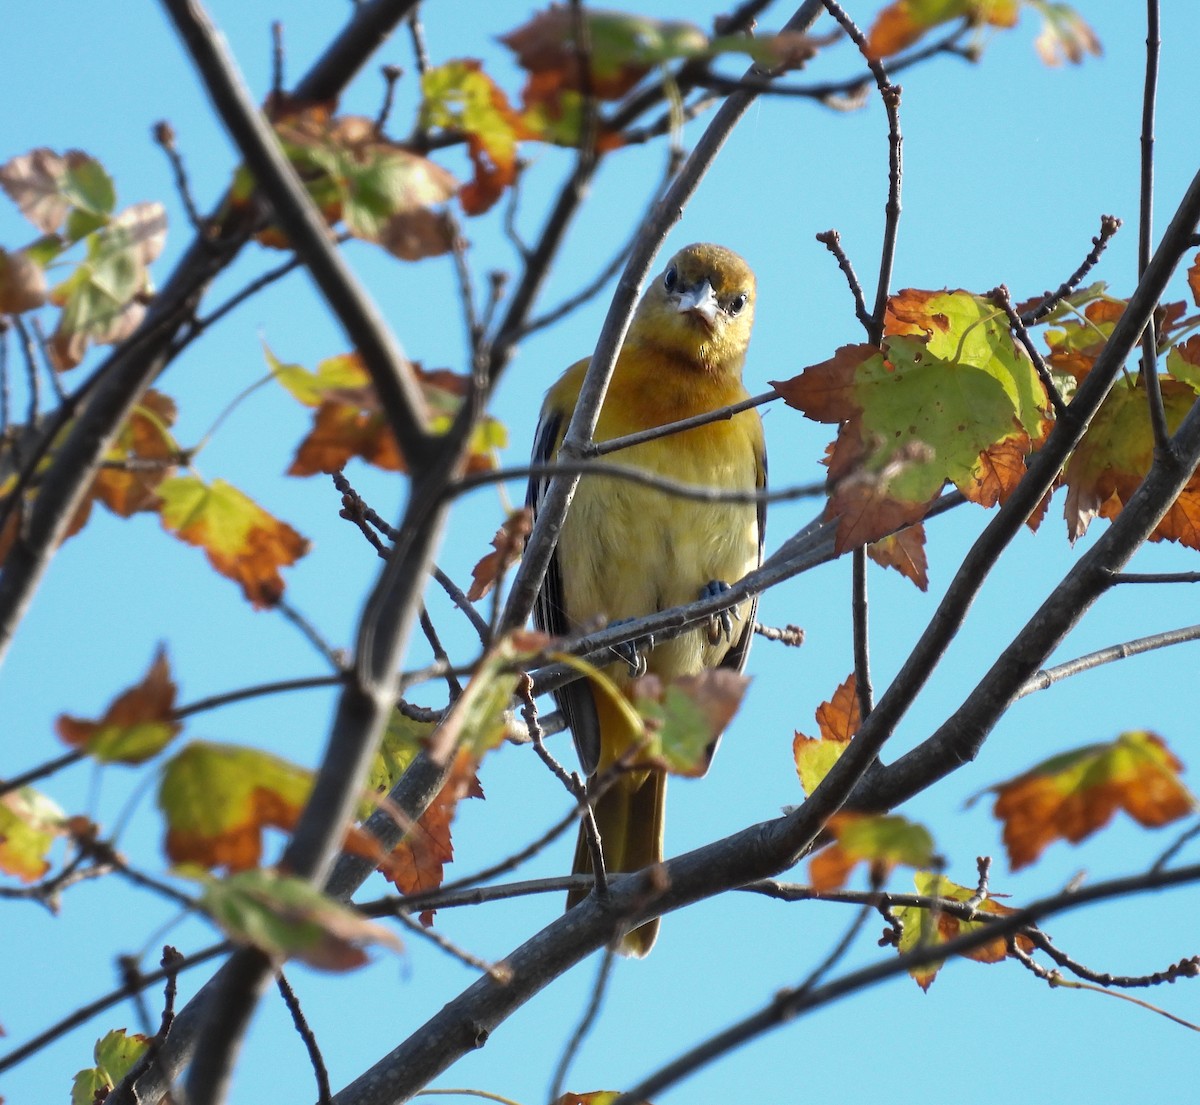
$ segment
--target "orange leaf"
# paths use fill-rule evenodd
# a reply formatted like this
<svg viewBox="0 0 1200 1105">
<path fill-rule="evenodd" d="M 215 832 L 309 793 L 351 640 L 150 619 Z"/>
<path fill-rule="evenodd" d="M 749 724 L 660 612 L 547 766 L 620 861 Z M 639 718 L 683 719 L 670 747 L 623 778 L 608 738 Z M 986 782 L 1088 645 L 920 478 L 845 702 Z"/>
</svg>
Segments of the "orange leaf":
<svg viewBox="0 0 1200 1105">
<path fill-rule="evenodd" d="M 816 710 L 816 718 L 821 736 L 813 739 L 797 731 L 794 736 L 793 753 L 798 775 L 805 794 L 811 794 L 843 752 L 860 725 L 860 711 L 856 688 L 856 676 L 852 673 L 837 689 L 830 700 L 822 703 Z"/>
<path fill-rule="evenodd" d="M 1076 844 L 1108 823 L 1117 809 L 1123 809 L 1144 827 L 1158 827 L 1195 811 L 1195 801 L 1178 777 L 1183 767 L 1158 736 L 1145 731 L 1125 732 L 1112 743 L 1090 746 L 1056 756 L 1026 773 L 993 788 L 997 796 L 993 813 L 1004 822 L 1003 836 L 1013 871 L 1034 862 L 1050 842 L 1062 838 Z"/>
<path fill-rule="evenodd" d="M 880 12 L 868 35 L 867 45 L 868 53 L 875 58 L 882 58 L 896 53 L 912 45 L 933 28 L 964 17 L 976 25 L 986 24 L 1006 28 L 1016 25 L 1019 9 L 1017 0 L 895 0 Z"/>
<path fill-rule="evenodd" d="M 810 862 L 809 875 L 811 886 L 819 892 L 831 891 L 842 886 L 858 862 L 867 862 L 873 883 L 882 883 L 897 864 L 919 868 L 931 866 L 936 860 L 932 837 L 924 827 L 898 815 L 870 815 L 842 812 L 832 816 L 826 826 L 826 831 L 833 836 L 834 842 L 817 853 Z"/>
<path fill-rule="evenodd" d="M 176 688 L 171 679 L 165 649 L 160 646 L 144 680 L 115 698 L 101 719 L 92 721 L 61 714 L 57 720 L 56 729 L 61 739 L 69 745 L 81 749 L 102 762 L 141 763 L 157 754 L 183 728 L 174 715 Z"/>
<path fill-rule="evenodd" d="M 134 409 L 105 458 L 107 464 L 117 466 L 102 468 L 93 482 L 91 494 L 118 516 L 129 517 L 138 512 L 156 510 L 159 502 L 157 488 L 174 471 L 182 453 L 169 430 L 176 420 L 176 406 L 173 400 L 159 392 L 150 389 Z"/>
<path fill-rule="evenodd" d="M 903 954 L 924 946 L 944 944 L 960 935 L 978 930 L 987 921 L 966 921 L 943 911 L 936 912 L 936 927 L 929 923 L 934 915 L 932 910 L 919 906 L 906 906 L 896 911 L 895 916 L 902 929 L 897 950 Z M 951 881 L 940 875 L 919 871 L 913 876 L 917 892 L 924 897 L 966 902 L 975 897 L 975 891 Z M 1006 938 L 1000 936 L 962 955 L 983 964 L 1002 961 L 1008 954 Z M 939 960 L 909 971 L 913 978 L 926 991 L 942 965 Z M 988 898 L 975 905 L 976 912 L 997 916 L 1011 914 L 1014 910 Z M 1016 943 L 1027 954 L 1035 949 L 1028 937 L 1017 934 Z"/>
<path fill-rule="evenodd" d="M 166 854 L 175 864 L 194 863 L 206 867 L 238 871 L 255 867 L 261 858 L 263 830 L 269 827 L 291 829 L 312 788 L 312 773 L 266 753 L 243 747 L 194 741 L 175 754 L 165 765 L 157 801 L 167 820 Z"/>
<path fill-rule="evenodd" d="M 1200 307 L 1200 253 L 1198 253 L 1194 259 L 1192 264 L 1187 271 L 1187 282 L 1193 298 L 1193 302 Z"/>
<path fill-rule="evenodd" d="M 445 865 L 454 859 L 450 828 L 459 800 L 466 797 L 484 797 L 474 772 L 478 761 L 470 748 L 463 747 L 456 753 L 453 767 L 440 792 L 419 820 L 381 866 L 383 873 L 405 895 L 436 889 L 442 883 Z M 422 924 L 432 924 L 432 910 L 421 914 Z"/>
<path fill-rule="evenodd" d="M 277 603 L 285 589 L 279 569 L 290 565 L 308 552 L 310 543 L 290 526 L 269 514 L 241 492 L 220 479 L 208 486 L 196 476 L 167 479 L 158 489 L 161 500 L 160 515 L 164 528 L 185 542 L 203 548 L 211 564 L 218 572 L 239 583 L 250 602 L 257 608 L 269 607 Z"/>
<path fill-rule="evenodd" d="M 527 538 L 532 528 L 532 512 L 526 507 L 511 513 L 492 539 L 493 552 L 480 559 L 472 570 L 473 581 L 466 597 L 472 601 L 478 601 L 489 593 L 497 580 L 521 555 Z"/>
</svg>

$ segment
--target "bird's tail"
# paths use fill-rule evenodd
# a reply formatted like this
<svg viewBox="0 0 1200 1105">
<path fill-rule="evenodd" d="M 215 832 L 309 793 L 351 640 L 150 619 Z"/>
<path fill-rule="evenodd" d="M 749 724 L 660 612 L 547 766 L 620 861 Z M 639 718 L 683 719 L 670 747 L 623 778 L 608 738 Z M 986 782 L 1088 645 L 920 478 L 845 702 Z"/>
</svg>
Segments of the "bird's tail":
<svg viewBox="0 0 1200 1105">
<path fill-rule="evenodd" d="M 621 775 L 593 802 L 593 810 L 601 840 L 606 871 L 610 874 L 634 872 L 662 861 L 666 782 L 666 772 L 656 769 L 630 771 Z M 660 921 L 656 918 L 625 934 L 622 938 L 618 949 L 621 953 L 641 958 L 649 952 L 657 936 Z M 592 866 L 585 826 L 581 823 L 574 860 L 573 874 L 591 874 Z M 568 896 L 567 909 L 587 897 L 588 891 L 571 891 Z"/>
</svg>

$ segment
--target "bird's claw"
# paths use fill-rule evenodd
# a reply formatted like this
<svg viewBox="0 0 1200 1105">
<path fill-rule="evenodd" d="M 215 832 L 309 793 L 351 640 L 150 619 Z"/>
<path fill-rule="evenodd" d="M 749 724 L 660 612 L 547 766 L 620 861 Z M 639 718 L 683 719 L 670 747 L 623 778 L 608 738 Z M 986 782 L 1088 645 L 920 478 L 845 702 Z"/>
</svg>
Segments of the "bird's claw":
<svg viewBox="0 0 1200 1105">
<path fill-rule="evenodd" d="M 628 666 L 630 678 L 636 679 L 646 674 L 647 670 L 647 653 L 654 647 L 654 640 L 653 635 L 646 635 L 635 641 L 629 641 L 612 647 L 617 657 Z M 610 628 L 617 627 L 631 622 L 636 619 L 628 618 L 610 623 Z"/>
<path fill-rule="evenodd" d="M 734 624 L 732 610 L 724 609 L 710 618 L 707 628 L 707 636 L 710 644 L 716 645 L 723 639 L 728 641 L 732 639 Z M 724 581 L 711 580 L 701 590 L 699 598 L 706 599 L 722 595 L 730 590 L 730 585 Z"/>
</svg>

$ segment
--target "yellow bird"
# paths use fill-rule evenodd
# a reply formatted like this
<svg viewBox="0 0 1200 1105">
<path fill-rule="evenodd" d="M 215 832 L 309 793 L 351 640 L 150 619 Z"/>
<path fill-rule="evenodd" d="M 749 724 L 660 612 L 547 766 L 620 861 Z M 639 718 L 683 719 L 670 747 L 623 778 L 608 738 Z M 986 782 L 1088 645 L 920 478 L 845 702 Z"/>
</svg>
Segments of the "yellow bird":
<svg viewBox="0 0 1200 1105">
<path fill-rule="evenodd" d="M 719 593 L 761 563 L 765 515 L 763 503 L 702 503 L 611 477 L 589 476 L 581 479 L 534 611 L 538 627 L 555 635 L 574 634 L 602 623 L 633 619 Z M 748 398 L 740 377 L 753 323 L 756 288 L 753 272 L 741 257 L 719 245 L 697 244 L 682 249 L 642 296 L 618 359 L 594 435 L 598 443 L 708 412 Z M 592 798 L 607 871 L 634 872 L 662 860 L 666 775 L 661 769 L 638 764 L 631 750 L 638 739 L 618 707 L 583 680 L 556 691 L 556 699 L 572 730 L 580 762 L 590 781 L 616 767 L 617 780 Z M 750 491 L 766 487 L 766 461 L 761 419 L 749 409 L 730 418 L 624 449 L 606 459 L 678 482 L 705 488 Z M 741 671 L 750 646 L 757 600 L 747 600 L 732 610 L 721 634 L 703 626 L 649 648 L 644 657 L 647 670 L 665 679 L 722 666 Z M 535 443 L 535 464 L 554 459 L 575 406 L 589 359 L 573 364 L 546 395 Z M 644 956 L 657 938 L 657 919 L 624 935 L 621 951 Z M 582 826 L 573 863 L 576 874 L 593 869 Z M 627 661 L 606 669 L 623 689 L 632 681 Z M 534 478 L 527 498 L 535 513 L 548 481 Z M 568 909 L 587 894 L 569 895 Z"/>
</svg>

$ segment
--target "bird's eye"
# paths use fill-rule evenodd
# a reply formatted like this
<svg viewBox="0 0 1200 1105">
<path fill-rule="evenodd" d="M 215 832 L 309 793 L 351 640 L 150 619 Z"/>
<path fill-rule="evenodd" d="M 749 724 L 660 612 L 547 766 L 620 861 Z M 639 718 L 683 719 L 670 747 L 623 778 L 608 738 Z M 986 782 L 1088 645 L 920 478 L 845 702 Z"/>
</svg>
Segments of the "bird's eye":
<svg viewBox="0 0 1200 1105">
<path fill-rule="evenodd" d="M 663 278 L 663 285 L 667 291 L 673 291 L 678 282 L 678 275 L 676 266 L 672 265 L 666 271 Z"/>
<path fill-rule="evenodd" d="M 727 311 L 730 316 L 736 316 L 745 306 L 748 300 L 747 293 L 740 293 L 730 301 Z"/>
</svg>

